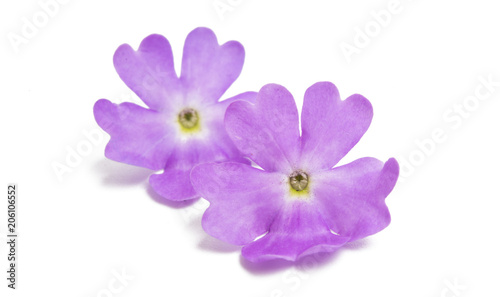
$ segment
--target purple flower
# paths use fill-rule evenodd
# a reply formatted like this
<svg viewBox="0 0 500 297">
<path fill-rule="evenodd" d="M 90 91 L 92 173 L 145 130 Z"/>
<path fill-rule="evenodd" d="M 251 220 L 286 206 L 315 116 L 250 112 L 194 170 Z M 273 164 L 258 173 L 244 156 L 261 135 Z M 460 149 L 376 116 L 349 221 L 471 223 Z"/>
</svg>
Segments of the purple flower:
<svg viewBox="0 0 500 297">
<path fill-rule="evenodd" d="M 112 136 L 106 147 L 105 154 L 109 159 L 154 170 L 164 169 L 163 173 L 151 175 L 149 181 L 154 190 L 165 198 L 173 200 L 185 200 L 199 197 L 191 185 L 189 178 L 189 174 L 193 166 L 201 162 L 216 161 L 245 161 L 226 133 L 223 124 L 224 113 L 229 103 L 242 99 L 254 100 L 256 92 L 247 92 L 219 102 L 220 98 L 240 74 L 244 60 L 244 47 L 236 41 L 230 41 L 220 46 L 213 32 L 206 28 L 197 28 L 187 36 L 184 47 L 180 78 L 175 73 L 171 47 L 167 39 L 160 35 L 150 35 L 143 40 L 138 50 L 134 51 L 128 44 L 121 45 L 115 53 L 113 59 L 116 70 L 123 81 L 150 108 L 146 108 L 130 103 L 114 104 L 105 99 L 98 100 L 94 107 L 94 115 L 99 126 Z"/>
<path fill-rule="evenodd" d="M 259 91 L 255 105 L 247 102 L 235 102 L 228 107 L 225 117 L 225 127 L 230 137 L 241 152 L 264 170 L 234 162 L 201 164 L 194 167 L 191 173 L 191 180 L 197 192 L 211 203 L 202 220 L 203 229 L 212 236 L 235 245 L 243 245 L 242 255 L 254 263 L 278 258 L 294 261 L 302 256 L 318 252 L 332 252 L 347 243 L 376 233 L 388 226 L 391 217 L 384 201 L 395 185 L 399 172 L 398 162 L 392 158 L 384 163 L 374 158 L 362 158 L 346 165 L 333 168 L 360 139 L 370 125 L 373 114 L 370 102 L 361 95 L 353 95 L 341 101 L 337 88 L 330 82 L 318 82 L 306 90 L 301 118 L 303 135 L 299 135 L 298 112 L 292 95 L 282 86 L 273 84 L 266 85 Z"/>
</svg>

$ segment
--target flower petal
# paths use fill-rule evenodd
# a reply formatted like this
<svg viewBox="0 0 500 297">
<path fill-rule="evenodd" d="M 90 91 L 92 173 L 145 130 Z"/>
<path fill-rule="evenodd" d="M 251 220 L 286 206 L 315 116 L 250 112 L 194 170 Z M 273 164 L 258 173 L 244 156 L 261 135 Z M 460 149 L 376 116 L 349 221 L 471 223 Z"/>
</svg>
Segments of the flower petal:
<svg viewBox="0 0 500 297">
<path fill-rule="evenodd" d="M 208 162 L 237 161 L 245 164 L 249 164 L 248 160 L 243 158 L 227 136 L 223 129 L 211 130 L 209 139 L 191 139 L 177 144 L 175 149 L 166 163 L 164 167 L 164 172 L 160 174 L 155 174 L 150 177 L 150 184 L 157 193 L 167 199 L 177 201 L 191 199 L 200 197 L 193 189 L 189 178 L 190 172 L 193 167 L 198 164 Z"/>
<path fill-rule="evenodd" d="M 236 41 L 230 41 L 220 46 L 215 35 L 210 29 L 201 27 L 195 29 L 187 36 L 184 47 L 181 74 L 181 79 L 186 89 L 187 97 L 194 97 L 204 102 L 216 102 L 236 79 L 239 75 L 243 66 L 245 53 L 242 45 Z"/>
<path fill-rule="evenodd" d="M 205 107 L 203 111 L 203 127 L 208 130 L 206 138 L 210 138 L 211 146 L 217 147 L 222 151 L 226 153 L 227 159 L 207 160 L 204 162 L 236 160 L 242 160 L 243 158 L 242 154 L 236 147 L 233 142 L 229 137 L 225 129 L 223 119 L 228 106 L 233 102 L 240 101 L 255 102 L 257 94 L 256 92 L 246 92 Z"/>
<path fill-rule="evenodd" d="M 239 101 L 255 102 L 257 96 L 257 92 L 245 92 L 219 102 L 205 106 L 202 111 L 203 121 L 203 126 L 208 130 L 207 137 L 215 137 L 219 136 L 222 138 L 227 139 L 226 141 L 236 150 L 237 154 L 241 154 L 236 148 L 230 139 L 225 130 L 224 123 L 224 119 L 225 113 L 229 105 L 234 102 Z M 212 135 L 215 133 L 217 135 Z"/>
<path fill-rule="evenodd" d="M 350 242 L 370 235 L 380 231 L 390 224 L 390 215 L 384 200 L 392 190 L 398 178 L 399 168 L 397 161 L 393 158 L 384 163 L 374 158 L 362 158 L 348 164 L 318 174 L 312 177 L 314 182 L 311 187 L 314 202 L 329 227 L 338 234 L 350 237 Z"/>
<path fill-rule="evenodd" d="M 170 155 L 174 147 L 172 130 L 164 122 L 164 117 L 156 111 L 150 110 L 131 103 L 114 104 L 104 98 L 96 102 L 94 106 L 94 116 L 99 126 L 112 137 L 106 147 L 105 154 L 107 158 L 120 162 L 156 170 L 162 169 Z"/>
<path fill-rule="evenodd" d="M 267 171 L 273 172 L 279 171 L 290 175 L 292 169 L 297 165 L 300 146 L 300 140 L 298 122 L 298 112 L 293 97 L 284 87 L 274 84 L 269 84 L 262 87 L 257 96 L 257 100 L 255 105 L 245 102 L 234 102 L 227 108 L 225 119 L 225 126 L 228 134 L 240 151 Z"/>
<path fill-rule="evenodd" d="M 171 101 L 179 100 L 180 96 L 180 82 L 175 72 L 171 47 L 167 39 L 160 35 L 154 34 L 145 38 L 141 43 L 138 50 L 134 51 L 130 45 L 126 44 L 121 45 L 116 51 L 113 58 L 115 68 L 121 78 L 129 88 L 135 92 L 150 108 L 159 111 L 169 108 Z"/>
<path fill-rule="evenodd" d="M 270 225 L 283 203 L 282 194 L 282 178 L 280 174 L 266 172 L 241 163 L 225 162 L 227 163 L 205 163 L 194 167 L 191 173 L 191 180 L 194 187 L 199 194 L 210 202 L 210 206 L 203 215 L 202 226 L 207 233 L 217 238 L 236 245 L 250 244 L 256 237 L 266 233 Z"/>
<path fill-rule="evenodd" d="M 312 204 L 306 201 L 294 201 L 286 204 L 279 214 L 272 223 L 268 234 L 252 243 L 242 248 L 242 255 L 248 260 L 254 262 L 259 262 L 277 259 L 282 259 L 291 261 L 295 261 L 300 257 L 313 253 L 322 252 L 331 252 L 346 243 L 349 238 L 336 235 L 332 233 L 315 208 Z"/>
<path fill-rule="evenodd" d="M 195 149 L 188 149 L 184 151 L 180 150 L 175 150 L 164 169 L 163 173 L 159 174 L 154 174 L 150 176 L 149 181 L 150 184 L 156 193 L 169 200 L 175 201 L 179 201 L 193 199 L 200 197 L 193 188 L 190 181 L 190 171 L 194 163 L 198 161 L 197 152 Z"/>
<path fill-rule="evenodd" d="M 308 88 L 305 94 L 301 118 L 302 124 L 302 160 L 303 164 L 307 164 L 309 170 L 331 168 L 341 160 L 361 138 L 368 128 L 371 122 L 373 114 L 372 106 L 368 100 L 360 95 L 352 95 L 342 102 L 337 89 L 331 82 L 319 82 Z"/>
</svg>

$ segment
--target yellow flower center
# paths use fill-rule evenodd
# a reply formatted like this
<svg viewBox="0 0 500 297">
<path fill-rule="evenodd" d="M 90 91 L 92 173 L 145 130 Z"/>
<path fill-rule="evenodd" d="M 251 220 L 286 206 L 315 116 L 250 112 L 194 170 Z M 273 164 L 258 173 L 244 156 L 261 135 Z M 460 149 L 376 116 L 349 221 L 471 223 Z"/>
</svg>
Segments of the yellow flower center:
<svg viewBox="0 0 500 297">
<path fill-rule="evenodd" d="M 298 170 L 294 172 L 289 176 L 289 182 L 292 189 L 298 192 L 305 191 L 307 188 L 309 182 L 309 178 L 307 174 L 302 171 Z"/>
<path fill-rule="evenodd" d="M 183 131 L 188 132 L 193 132 L 199 129 L 199 116 L 197 112 L 197 111 L 192 108 L 185 108 L 179 113 L 178 117 L 178 121 Z"/>
</svg>

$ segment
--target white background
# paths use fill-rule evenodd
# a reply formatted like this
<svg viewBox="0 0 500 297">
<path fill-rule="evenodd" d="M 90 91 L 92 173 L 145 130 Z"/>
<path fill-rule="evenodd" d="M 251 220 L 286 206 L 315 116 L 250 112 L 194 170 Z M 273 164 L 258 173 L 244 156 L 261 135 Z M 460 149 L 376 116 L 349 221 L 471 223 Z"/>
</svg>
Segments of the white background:
<svg viewBox="0 0 500 297">
<path fill-rule="evenodd" d="M 24 43 L 14 47 L 9 39 L 15 34 L 23 37 L 23 17 L 31 22 L 43 10 L 38 2 L 33 0 L 0 2 L 1 164 L 0 186 L 14 181 L 19 187 L 19 289 L 13 293 L 2 280 L 1 296 L 344 296 L 499 296 L 500 207 L 499 170 L 500 87 L 495 87 L 485 101 L 472 98 L 478 88 L 484 93 L 480 78 L 500 81 L 500 7 L 493 1 L 458 1 L 402 0 L 383 26 L 374 24 L 374 14 L 387 9 L 391 0 L 363 1 L 210 1 L 68 1 L 43 23 Z M 109 136 L 98 132 L 104 138 L 91 146 L 91 152 L 59 180 L 52 166 L 65 163 L 69 150 L 74 150 L 87 141 L 83 131 L 99 131 L 92 114 L 93 103 L 101 97 L 115 102 L 137 100 L 116 74 L 111 60 L 115 49 L 124 42 L 137 48 L 143 37 L 156 32 L 169 38 L 179 70 L 184 39 L 198 25 L 213 28 L 220 43 L 236 39 L 246 47 L 246 58 L 242 73 L 225 98 L 272 82 L 282 84 L 293 93 L 300 109 L 305 89 L 317 81 L 333 81 L 343 97 L 360 92 L 373 103 L 375 116 L 369 131 L 343 162 L 370 155 L 385 160 L 394 155 L 402 163 L 403 176 L 387 200 L 393 219 L 388 229 L 321 259 L 311 258 L 296 264 L 251 265 L 240 258 L 239 249 L 209 237 L 201 230 L 200 219 L 206 203 L 162 203 L 146 184 L 150 171 L 114 162 L 104 158 L 104 148 Z M 371 36 L 347 59 L 341 48 L 351 43 L 368 27 Z M 7 246 L 0 245 L 0 279 L 5 280 Z M 6 188 L 0 212 L 2 242 L 6 233 Z M 231 11 L 217 12 L 213 3 L 230 3 Z M 466 104 L 470 111 L 460 117 L 452 108 Z M 428 139 L 441 130 L 441 143 L 430 144 Z M 122 281 L 115 276 L 123 271 L 133 279 Z M 415 143 L 425 141 L 426 150 Z M 110 292 L 109 283 L 117 289 Z"/>
</svg>

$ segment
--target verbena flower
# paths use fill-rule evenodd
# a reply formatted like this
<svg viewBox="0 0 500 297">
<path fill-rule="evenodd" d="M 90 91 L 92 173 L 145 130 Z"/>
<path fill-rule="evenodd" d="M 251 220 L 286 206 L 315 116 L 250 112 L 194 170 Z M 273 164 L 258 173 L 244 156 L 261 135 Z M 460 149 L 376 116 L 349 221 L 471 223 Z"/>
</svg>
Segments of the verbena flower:
<svg viewBox="0 0 500 297">
<path fill-rule="evenodd" d="M 224 113 L 229 103 L 242 99 L 254 100 L 256 92 L 247 92 L 219 102 L 220 98 L 240 74 L 244 60 L 244 47 L 236 41 L 230 41 L 220 46 L 213 32 L 206 28 L 197 28 L 187 36 L 183 52 L 181 74 L 179 78 L 175 72 L 171 47 L 167 39 L 160 35 L 150 35 L 143 40 L 138 50 L 134 51 L 128 44 L 121 45 L 115 53 L 113 59 L 116 70 L 123 81 L 150 108 L 145 108 L 132 103 L 114 104 L 105 99 L 98 100 L 94 107 L 94 115 L 99 126 L 111 135 L 111 139 L 105 148 L 105 154 L 109 159 L 154 170 L 164 169 L 163 173 L 151 175 L 149 181 L 154 190 L 165 198 L 173 200 L 184 200 L 198 197 L 189 180 L 189 174 L 193 166 L 201 162 L 216 161 L 245 161 L 226 133 L 223 124 Z"/>
<path fill-rule="evenodd" d="M 361 95 L 353 95 L 342 101 L 336 87 L 330 82 L 319 82 L 310 87 L 305 94 L 301 118 L 302 132 L 300 136 L 298 112 L 292 95 L 282 86 L 271 84 L 264 86 L 258 94 L 255 105 L 247 102 L 235 102 L 228 107 L 225 117 L 225 126 L 229 135 L 241 152 L 263 169 L 258 169 L 245 164 L 232 162 L 199 164 L 192 169 L 191 178 L 194 188 L 211 204 L 202 217 L 203 229 L 212 236 L 235 245 L 243 245 L 242 254 L 248 260 L 258 262 L 279 258 L 293 261 L 302 256 L 318 252 L 330 252 L 349 242 L 374 234 L 389 225 L 390 217 L 385 199 L 395 185 L 399 172 L 398 162 L 392 158 L 385 163 L 374 158 L 366 157 L 345 165 L 332 168 L 341 160 L 360 139 L 370 125 L 373 113 L 371 103 Z"/>
</svg>

